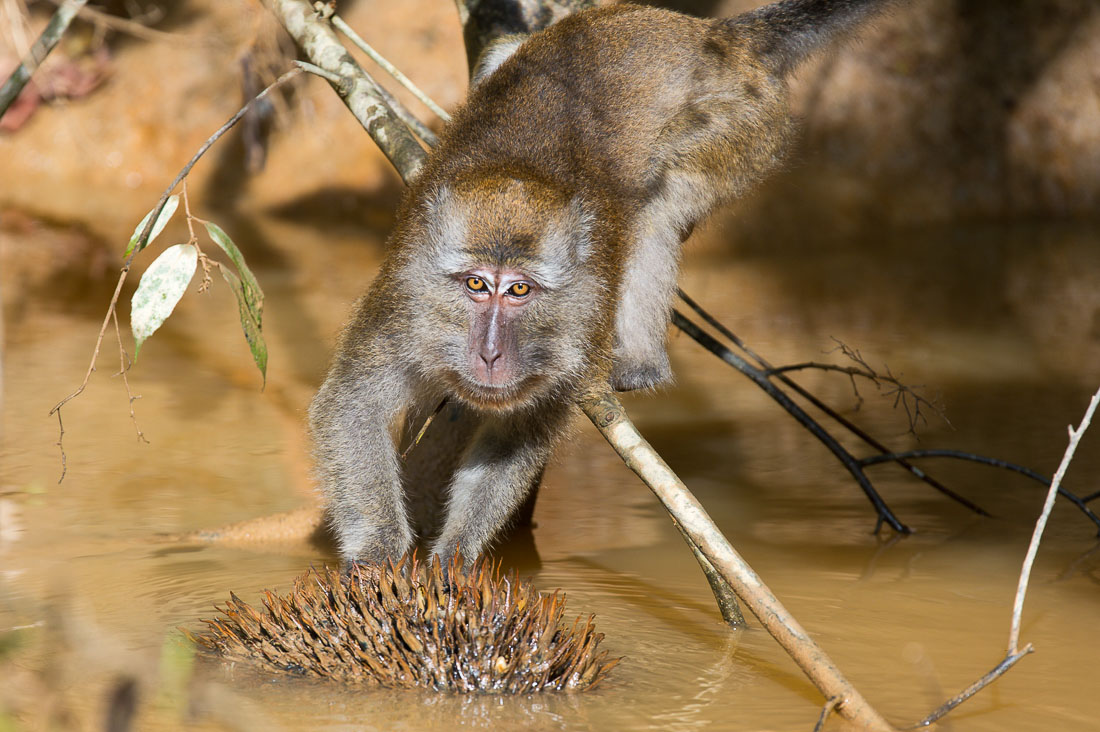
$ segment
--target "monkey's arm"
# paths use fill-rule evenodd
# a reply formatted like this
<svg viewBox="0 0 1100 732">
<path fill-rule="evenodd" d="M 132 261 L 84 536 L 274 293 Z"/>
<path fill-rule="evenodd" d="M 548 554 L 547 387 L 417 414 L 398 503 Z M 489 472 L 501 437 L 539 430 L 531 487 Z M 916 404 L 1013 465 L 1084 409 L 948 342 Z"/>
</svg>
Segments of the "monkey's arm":
<svg viewBox="0 0 1100 732">
<path fill-rule="evenodd" d="M 486 416 L 486 420 L 467 452 L 452 482 L 443 531 L 432 547 L 432 552 L 445 558 L 451 556 L 458 547 L 466 558 L 471 559 L 483 552 L 490 542 L 514 515 L 546 465 L 557 441 L 568 429 L 571 412 L 569 404 L 554 404 L 519 414 Z"/>
<path fill-rule="evenodd" d="M 410 548 L 414 540 L 407 516 L 402 492 L 399 460 L 394 443 L 392 426 L 409 400 L 409 384 L 400 366 L 380 358 L 382 350 L 377 343 L 351 345 L 356 339 L 346 338 L 331 370 L 309 409 L 318 475 L 329 504 L 329 518 L 338 537 L 342 557 L 347 561 L 381 561 L 387 557 L 398 558 Z"/>
</svg>

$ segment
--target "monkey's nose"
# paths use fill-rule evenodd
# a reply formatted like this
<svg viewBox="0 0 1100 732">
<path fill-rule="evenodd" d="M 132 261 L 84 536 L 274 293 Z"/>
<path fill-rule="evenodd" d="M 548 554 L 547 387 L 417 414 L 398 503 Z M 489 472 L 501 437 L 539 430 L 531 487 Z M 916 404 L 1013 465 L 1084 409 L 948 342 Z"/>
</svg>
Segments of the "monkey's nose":
<svg viewBox="0 0 1100 732">
<path fill-rule="evenodd" d="M 502 354 L 499 348 L 486 348 L 481 351 L 479 355 L 487 370 L 491 372 L 494 366 L 501 356 Z"/>
</svg>

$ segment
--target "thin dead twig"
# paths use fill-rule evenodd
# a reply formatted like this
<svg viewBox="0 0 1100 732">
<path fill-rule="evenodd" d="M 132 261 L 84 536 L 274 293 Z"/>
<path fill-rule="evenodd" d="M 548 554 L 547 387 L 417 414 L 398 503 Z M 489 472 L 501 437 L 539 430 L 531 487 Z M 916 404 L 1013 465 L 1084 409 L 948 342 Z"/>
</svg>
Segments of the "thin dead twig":
<svg viewBox="0 0 1100 732">
<path fill-rule="evenodd" d="M 1068 428 L 1069 442 L 1060 465 L 1053 478 L 1041 513 L 1037 521 L 1022 568 L 1014 605 L 1008 645 L 1008 655 L 1017 653 L 1021 615 L 1030 575 L 1037 551 L 1057 494 L 1058 488 L 1067 470 L 1083 434 L 1087 429 L 1100 401 L 1100 388 L 1092 398 L 1081 422 L 1075 431 L 1071 424 Z"/>
<path fill-rule="evenodd" d="M 925 405 L 951 428 L 951 423 L 939 405 L 921 395 L 916 389 L 921 388 L 905 384 L 899 378 L 894 376 L 887 364 L 885 375 L 878 372 L 865 360 L 859 350 L 851 347 L 839 339 L 832 337 L 842 355 L 855 362 L 865 373 L 859 374 L 868 378 L 881 390 L 883 382 L 894 386 L 883 393 L 888 396 L 895 395 L 895 409 L 900 401 L 906 412 L 909 425 L 909 432 L 916 436 L 917 421 L 928 423 L 921 410 L 921 405 Z M 910 410 L 910 400 L 914 406 Z"/>
<path fill-rule="evenodd" d="M 92 373 L 96 370 L 95 366 L 108 325 L 114 313 L 123 284 L 129 271 L 128 262 L 122 269 L 109 305 L 97 337 L 90 364 L 79 387 L 59 402 L 50 410 L 49 415 L 57 414 L 59 423 L 59 438 L 57 444 L 61 453 L 62 471 L 58 481 L 59 485 L 63 481 L 67 471 L 67 461 L 63 443 L 64 430 L 61 418 L 61 409 L 66 403 L 80 395 L 86 388 Z"/>
<path fill-rule="evenodd" d="M 1089 426 L 1100 400 L 1100 388 L 1091 399 L 1081 422 L 1076 431 L 1071 424 L 1068 428 L 1069 442 L 1061 462 L 1051 482 L 1043 508 L 1037 520 L 1021 570 L 1013 607 L 1006 656 L 989 672 L 935 710 L 927 717 L 916 724 L 912 728 L 926 727 L 945 715 L 1002 675 L 1017 662 L 1034 650 L 1031 643 L 1019 649 L 1019 637 L 1023 606 L 1034 561 L 1060 485 L 1083 435 Z"/>
<path fill-rule="evenodd" d="M 818 720 L 814 728 L 813 732 L 821 732 L 825 723 L 831 714 L 835 711 L 836 707 L 840 701 L 838 697 L 829 698 L 824 705 Z"/>
<path fill-rule="evenodd" d="M 117 309 L 112 309 L 111 314 L 114 323 L 119 349 L 120 369 L 117 375 L 121 376 L 127 393 L 130 416 L 136 432 L 138 440 L 147 444 L 149 442 L 137 422 L 134 406 L 134 402 L 142 397 L 133 394 L 128 382 L 127 373 L 132 364 L 124 347 L 117 316 Z"/>
<path fill-rule="evenodd" d="M 1025 656 L 1034 651 L 1030 644 L 1018 653 L 1007 656 L 986 674 L 970 685 L 956 696 L 947 701 L 919 722 L 904 729 L 917 729 L 929 726 L 944 716 L 1001 676 Z"/>
<path fill-rule="evenodd" d="M 428 416 L 412 441 L 400 455 L 401 459 L 405 460 L 412 449 L 418 445 L 432 422 L 448 402 L 448 398 L 443 398 L 433 412 Z"/>
<path fill-rule="evenodd" d="M 200 243 L 193 226 L 195 220 L 204 221 L 192 215 L 189 205 L 189 199 L 186 179 L 182 184 L 182 197 L 186 223 L 189 233 L 189 239 L 187 243 L 195 247 L 198 261 L 203 271 L 203 278 L 196 290 L 200 293 L 206 292 L 212 283 L 211 270 L 211 260 L 202 250 Z M 215 263 L 221 268 L 220 263 Z"/>
<path fill-rule="evenodd" d="M 754 367 L 701 329 L 676 309 L 672 314 L 672 323 L 702 346 L 733 366 L 752 381 L 780 405 L 829 449 L 851 474 L 874 507 L 877 513 L 876 534 L 884 522 L 899 533 L 908 534 L 912 531 L 898 519 L 873 486 L 857 460 L 827 431 L 801 408 L 784 392 L 771 383 L 763 371 Z"/>
<path fill-rule="evenodd" d="M 450 115 L 412 82 L 407 76 L 375 50 L 363 39 L 339 15 L 335 15 L 330 19 L 333 25 L 394 79 L 411 93 L 444 122 L 450 121 Z"/>
<path fill-rule="evenodd" d="M 884 453 L 859 459 L 860 464 L 866 466 L 886 462 L 906 463 L 910 459 L 933 458 L 948 458 L 974 462 L 992 467 L 1000 468 L 1021 474 L 1047 487 L 1051 486 L 1051 480 L 1035 471 L 1023 466 L 1003 460 L 952 449 L 922 449 L 893 453 Z M 1100 535 L 1100 517 L 1086 505 L 1091 501 L 1100 496 L 1100 492 L 1080 497 L 1059 484 L 1057 493 L 1073 504 L 1098 527 L 1098 535 Z"/>
</svg>

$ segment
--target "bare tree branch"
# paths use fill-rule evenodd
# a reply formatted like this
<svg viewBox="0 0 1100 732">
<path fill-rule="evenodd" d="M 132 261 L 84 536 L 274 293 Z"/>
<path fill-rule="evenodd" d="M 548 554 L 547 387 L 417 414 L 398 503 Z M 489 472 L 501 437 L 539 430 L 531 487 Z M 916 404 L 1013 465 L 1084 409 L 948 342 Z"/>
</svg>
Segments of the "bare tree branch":
<svg viewBox="0 0 1100 732">
<path fill-rule="evenodd" d="M 844 718 L 869 730 L 890 730 L 894 729 L 858 692 L 730 544 L 694 496 L 639 433 L 616 398 L 610 393 L 591 396 L 580 403 L 581 408 L 629 467 L 634 470 L 659 499 L 681 529 L 701 551 L 758 619 L 827 699 L 839 699 L 835 707 Z"/>
<path fill-rule="evenodd" d="M 1076 430 L 1069 425 L 1069 442 L 1060 465 L 1052 480 L 1043 509 L 1037 521 L 1022 568 L 1014 605 L 1007 654 L 1012 655 L 1018 652 L 1019 631 L 1023 605 L 1031 571 L 1047 521 L 1052 510 L 1059 486 L 1067 470 L 1083 434 L 1087 430 L 1100 399 L 1100 388 L 1092 398 L 1081 422 Z"/>
<path fill-rule="evenodd" d="M 793 417 L 823 443 L 841 462 L 855 479 L 876 510 L 878 518 L 875 529 L 876 534 L 884 521 L 900 533 L 910 534 L 910 529 L 899 520 L 874 488 L 856 459 L 829 433 L 792 401 L 789 396 L 770 382 L 764 372 L 752 366 L 701 329 L 675 309 L 672 315 L 672 323 L 700 344 L 750 378 L 755 384 L 787 410 Z"/>
<path fill-rule="evenodd" d="M 947 701 L 928 716 L 912 728 L 926 727 L 957 707 L 1004 673 L 1022 658 L 1035 650 L 1031 644 L 1019 649 L 1019 637 L 1023 606 L 1034 561 L 1061 483 L 1082 437 L 1088 427 L 1100 401 L 1100 388 L 1093 396 L 1077 429 L 1069 425 L 1069 442 L 1059 467 L 1051 481 L 1044 505 L 1036 524 L 1021 570 L 1012 613 L 1007 651 L 1004 659 L 987 674 Z"/>
<path fill-rule="evenodd" d="M 788 367 L 775 368 L 693 300 L 682 289 L 678 289 L 678 296 L 707 323 L 758 364 L 764 376 L 776 378 L 867 444 L 884 454 L 890 453 L 890 449 L 784 374 Z M 902 458 L 894 461 L 913 475 L 947 496 L 979 515 L 989 516 L 989 513 Z M 852 379 L 857 398 L 862 401 L 854 382 L 854 376 L 858 375 L 873 379 L 878 375 L 868 367 L 866 374 L 861 368 L 821 365 L 848 374 Z M 736 368 L 759 385 L 758 372 L 746 363 L 747 370 L 736 363 L 729 362 Z M 852 471 L 844 456 L 830 446 L 835 455 Z M 792 412 L 797 420 L 813 432 L 811 428 Z M 862 461 L 856 461 L 861 466 L 867 465 Z M 779 402 L 786 409 L 786 404 Z M 848 457 L 853 457 L 846 451 Z"/>
<path fill-rule="evenodd" d="M 378 84 L 355 61 L 339 41 L 326 16 L 318 13 L 305 0 L 265 0 L 265 4 L 290 34 L 312 63 L 341 79 L 340 83 L 330 82 L 345 104 L 390 161 L 407 184 L 414 180 L 426 158 L 426 152 L 418 143 L 407 125 L 402 122 L 390 107 Z"/>
<path fill-rule="evenodd" d="M 885 453 L 859 459 L 860 464 L 866 466 L 887 462 L 906 462 L 911 459 L 932 458 L 950 458 L 974 462 L 1019 473 L 1045 486 L 1051 486 L 1051 480 L 1035 471 L 1023 466 L 1003 460 L 952 449 L 920 449 L 894 453 Z M 1087 503 L 1100 496 L 1100 492 L 1081 497 L 1059 485 L 1058 494 L 1075 505 L 1078 509 L 1098 527 L 1098 535 L 1100 535 L 1100 517 L 1088 507 Z M 919 473 L 919 469 L 914 467 Z"/>
<path fill-rule="evenodd" d="M 450 115 L 422 91 L 403 73 L 374 49 L 363 39 L 338 15 L 333 15 L 332 20 L 333 25 L 384 70 L 418 99 L 444 122 L 450 121 Z"/>
<path fill-rule="evenodd" d="M 85 5 L 87 0 L 66 0 L 51 18 L 46 27 L 23 59 L 0 88 L 0 118 L 4 115 L 10 105 L 14 102 L 33 74 L 57 44 L 73 19 L 81 8 Z"/>
</svg>

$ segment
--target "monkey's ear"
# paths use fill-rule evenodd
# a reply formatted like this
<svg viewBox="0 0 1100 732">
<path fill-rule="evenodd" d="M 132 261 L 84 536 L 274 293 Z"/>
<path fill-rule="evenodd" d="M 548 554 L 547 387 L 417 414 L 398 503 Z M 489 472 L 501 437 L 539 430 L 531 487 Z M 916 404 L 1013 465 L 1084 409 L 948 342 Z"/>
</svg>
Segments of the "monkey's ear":
<svg viewBox="0 0 1100 732">
<path fill-rule="evenodd" d="M 528 34 L 512 34 L 498 37 L 484 49 L 480 55 L 471 76 L 470 87 L 475 87 L 502 65 L 522 44 L 528 38 Z"/>
<path fill-rule="evenodd" d="M 445 274 L 450 274 L 461 271 L 466 265 L 463 256 L 463 250 L 468 231 L 468 208 L 449 186 L 443 185 L 424 197 L 422 212 L 425 219 L 424 233 L 426 250 L 430 255 L 427 259 L 433 262 L 434 268 Z"/>
</svg>

